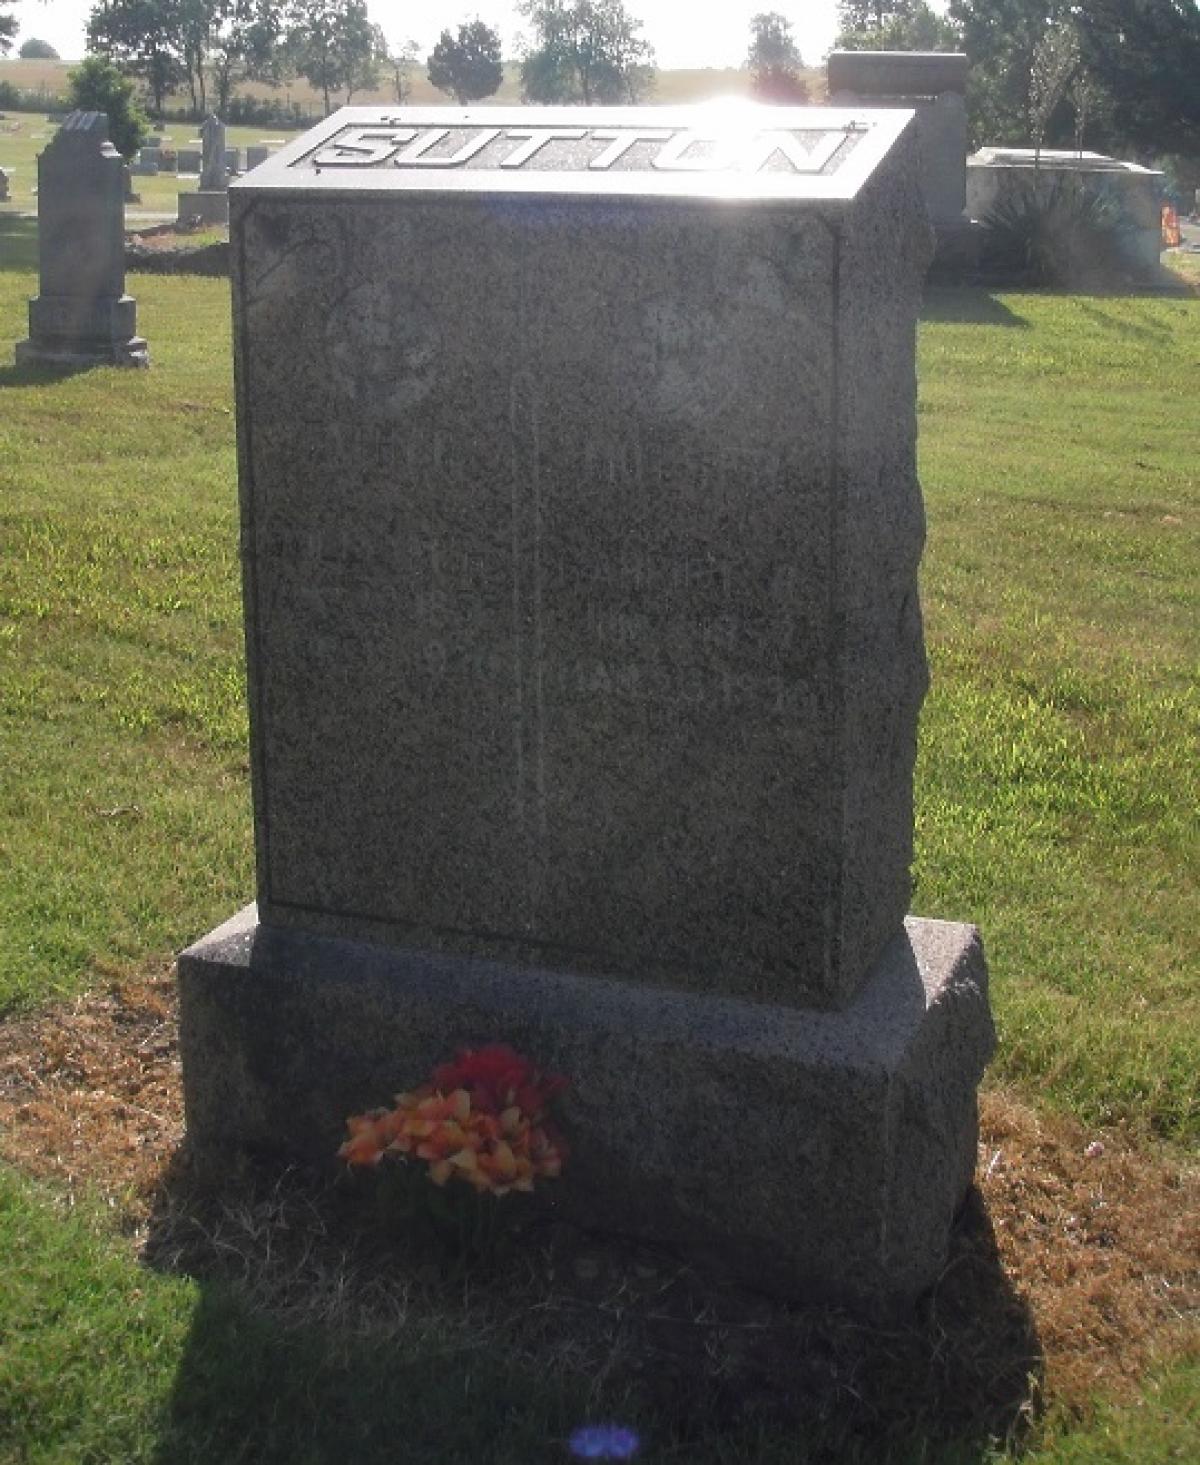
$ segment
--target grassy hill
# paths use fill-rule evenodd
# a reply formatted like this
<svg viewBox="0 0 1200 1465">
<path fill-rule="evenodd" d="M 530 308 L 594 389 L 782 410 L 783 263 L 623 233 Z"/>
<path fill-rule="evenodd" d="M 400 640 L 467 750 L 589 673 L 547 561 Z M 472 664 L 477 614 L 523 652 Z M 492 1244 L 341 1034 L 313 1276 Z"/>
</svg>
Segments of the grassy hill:
<svg viewBox="0 0 1200 1465">
<path fill-rule="evenodd" d="M 660 70 L 653 93 L 646 100 L 654 104 L 694 103 L 721 97 L 749 95 L 749 74 L 741 67 Z M 40 93 L 48 105 L 67 93 L 67 74 L 76 62 L 10 59 L 0 61 L 0 81 L 8 81 L 24 90 Z M 284 87 L 272 88 L 263 84 L 250 84 L 240 89 L 243 94 L 294 101 L 320 115 L 321 95 L 299 78 Z M 410 105 L 448 105 L 451 100 L 430 85 L 421 66 L 413 70 Z M 519 63 L 512 61 L 505 63 L 505 80 L 499 92 L 482 105 L 520 103 Z M 396 98 L 389 79 L 388 84 L 353 97 L 354 104 L 392 104 Z M 806 73 L 815 99 L 820 99 L 824 90 L 823 70 L 813 69 Z M 176 93 L 169 106 L 184 106 L 187 102 L 186 92 Z"/>
</svg>

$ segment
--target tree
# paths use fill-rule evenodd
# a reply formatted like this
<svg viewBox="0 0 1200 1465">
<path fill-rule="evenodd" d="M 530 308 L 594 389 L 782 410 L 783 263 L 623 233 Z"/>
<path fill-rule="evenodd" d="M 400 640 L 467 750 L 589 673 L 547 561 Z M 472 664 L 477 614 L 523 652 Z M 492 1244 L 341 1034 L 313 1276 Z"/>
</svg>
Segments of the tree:
<svg viewBox="0 0 1200 1465">
<path fill-rule="evenodd" d="M 17 55 L 22 59 L 39 59 L 56 60 L 60 59 L 59 54 L 54 47 L 47 42 L 36 38 L 31 38 L 22 44 Z"/>
<path fill-rule="evenodd" d="M 185 71 L 180 59 L 177 8 L 168 0 L 101 0 L 90 13 L 87 29 L 88 51 L 112 60 L 124 71 L 141 79 L 151 94 L 153 112 L 161 114 L 166 97 L 184 77 Z"/>
<path fill-rule="evenodd" d="M 654 51 L 638 33 L 642 23 L 630 16 L 621 0 L 525 0 L 516 8 L 534 27 L 535 41 L 526 47 L 521 67 L 522 96 L 528 102 L 602 104 L 639 101 L 653 85 Z"/>
<path fill-rule="evenodd" d="M 68 100 L 73 109 L 107 113 L 109 128 L 109 138 L 118 152 L 128 160 L 133 157 L 150 131 L 149 119 L 135 98 L 133 83 L 123 76 L 111 62 L 102 56 L 90 56 L 68 74 Z"/>
<path fill-rule="evenodd" d="M 1030 134 L 1034 143 L 1036 166 L 1051 119 L 1080 69 L 1080 52 L 1078 38 L 1070 22 L 1048 27 L 1034 49 L 1029 84 L 1029 106 Z"/>
<path fill-rule="evenodd" d="M 7 12 L 0 12 L 0 55 L 6 54 L 10 50 L 17 31 L 17 21 L 14 14 Z"/>
<path fill-rule="evenodd" d="M 207 60 L 211 72 L 217 112 L 224 117 L 237 84 L 249 80 L 263 81 L 275 85 L 281 80 L 283 68 L 283 25 L 280 8 L 269 0 L 213 0 L 211 24 L 207 49 Z"/>
<path fill-rule="evenodd" d="M 1084 149 L 1085 134 L 1088 125 L 1104 102 L 1103 91 L 1087 71 L 1081 67 L 1072 79 L 1069 96 L 1074 115 L 1074 143 L 1076 152 L 1081 154 Z"/>
<path fill-rule="evenodd" d="M 1200 159 L 1200 9 L 1195 0 L 1091 0 L 1079 9 L 1076 22 L 1084 67 L 1106 97 L 1109 133 L 1140 154 L 1153 157 L 1167 152 Z"/>
<path fill-rule="evenodd" d="M 950 0 L 949 11 L 952 20 L 961 28 L 962 48 L 972 59 L 966 97 L 970 133 L 975 145 L 1025 145 L 1031 138 L 1030 84 L 1035 51 L 1048 27 L 1069 18 L 1070 0 Z"/>
<path fill-rule="evenodd" d="M 412 73 L 417 61 L 419 49 L 417 42 L 410 39 L 399 44 L 395 50 L 389 51 L 386 63 L 392 71 L 395 99 L 398 104 L 405 104 L 411 93 Z"/>
<path fill-rule="evenodd" d="M 937 12 L 924 0 L 839 0 L 838 13 L 840 30 L 834 45 L 839 49 L 936 51 L 958 49 L 960 38 L 956 26 Z"/>
<path fill-rule="evenodd" d="M 460 24 L 456 38 L 448 29 L 443 31 L 428 61 L 427 77 L 435 88 L 452 96 L 461 105 L 492 95 L 499 89 L 503 79 L 500 35 L 477 18 L 469 23 Z"/>
<path fill-rule="evenodd" d="M 802 74 L 802 58 L 793 37 L 790 22 L 778 12 L 763 12 L 751 18 L 751 42 L 746 63 L 751 74 L 751 90 L 754 95 L 766 101 L 804 103 L 808 98 L 808 85 Z"/>
<path fill-rule="evenodd" d="M 365 0 L 293 0 L 286 43 L 289 55 L 298 73 L 322 94 L 326 116 L 332 109 L 331 94 L 344 91 L 347 104 L 355 92 L 378 84 L 380 65 L 387 59 L 387 46 L 382 31 L 369 21 Z"/>
<path fill-rule="evenodd" d="M 962 28 L 963 48 L 973 58 L 967 97 L 972 136 L 977 143 L 1025 143 L 1032 135 L 1029 89 L 1035 51 L 1048 27 L 1071 20 L 1078 34 L 1082 64 L 1095 88 L 1089 112 L 1096 120 L 1098 145 L 1152 159 L 1166 152 L 1195 157 L 1200 155 L 1200 11 L 1195 0 L 1089 0 L 1085 6 L 1072 0 L 950 0 L 950 15 Z M 1048 136 L 1069 137 L 1068 108 L 1060 107 L 1051 123 Z"/>
</svg>

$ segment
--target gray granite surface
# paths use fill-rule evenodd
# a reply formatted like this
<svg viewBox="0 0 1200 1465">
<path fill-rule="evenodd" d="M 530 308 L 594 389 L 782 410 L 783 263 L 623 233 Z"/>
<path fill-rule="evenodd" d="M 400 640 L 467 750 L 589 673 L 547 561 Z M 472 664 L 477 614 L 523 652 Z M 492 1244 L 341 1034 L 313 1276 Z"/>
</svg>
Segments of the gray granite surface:
<svg viewBox="0 0 1200 1465">
<path fill-rule="evenodd" d="M 260 910 L 272 924 L 814 1007 L 847 1005 L 908 910 L 915 721 L 926 678 L 915 584 L 924 525 L 915 473 L 914 329 L 930 235 L 914 184 L 915 144 L 904 113 L 771 112 L 771 137 L 799 122 L 786 146 L 741 138 L 732 152 L 668 110 L 537 116 L 538 174 L 507 166 L 523 135 L 504 108 L 488 112 L 498 137 L 481 150 L 478 114 L 377 112 L 375 135 L 358 108 L 287 148 L 231 189 L 243 527 Z M 623 126 L 666 134 L 632 142 L 615 167 L 594 168 Z M 471 168 L 422 166 L 419 159 L 473 150 Z"/>
</svg>

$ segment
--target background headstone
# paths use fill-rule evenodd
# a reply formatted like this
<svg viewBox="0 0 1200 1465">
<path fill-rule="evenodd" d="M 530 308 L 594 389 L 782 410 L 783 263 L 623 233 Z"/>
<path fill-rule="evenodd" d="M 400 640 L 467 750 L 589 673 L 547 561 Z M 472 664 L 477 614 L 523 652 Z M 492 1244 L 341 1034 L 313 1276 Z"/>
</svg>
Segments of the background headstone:
<svg viewBox="0 0 1200 1465">
<path fill-rule="evenodd" d="M 248 172 L 267 160 L 271 153 L 271 149 L 264 145 L 249 145 L 246 149 L 246 167 Z"/>
<path fill-rule="evenodd" d="M 0 202 L 6 202 L 10 201 L 10 192 L 9 177 L 7 173 L 4 169 L 0 168 Z"/>
<path fill-rule="evenodd" d="M 201 126 L 202 153 L 200 184 L 201 191 L 224 190 L 228 183 L 228 167 L 224 125 L 215 115 L 210 114 Z"/>
<path fill-rule="evenodd" d="M 210 114 L 201 126 L 202 154 L 200 169 L 200 183 L 198 192 L 180 193 L 178 200 L 178 220 L 181 225 L 200 224 L 204 225 L 226 223 L 228 219 L 228 151 L 225 146 L 225 125 L 214 115 Z M 181 151 L 180 171 L 184 171 Z"/>
<path fill-rule="evenodd" d="M 963 53 L 863 51 L 834 51 L 829 54 L 827 77 L 830 100 L 835 105 L 913 108 L 917 113 L 923 195 L 935 227 L 952 227 L 961 223 L 965 204 L 967 131 L 964 95 L 969 71 L 968 57 Z"/>
<path fill-rule="evenodd" d="M 68 116 L 38 159 L 38 221 L 40 294 L 29 303 L 29 339 L 15 348 L 18 365 L 83 366 L 101 364 L 148 366 L 147 342 L 136 334 L 136 302 L 124 290 L 124 164 L 108 138 L 108 120 L 104 113 L 76 111 Z"/>
<path fill-rule="evenodd" d="M 192 148 L 179 148 L 177 152 L 177 170 L 181 173 L 200 173 L 202 154 L 199 150 Z"/>
<path fill-rule="evenodd" d="M 907 921 L 916 721 L 926 679 L 916 578 L 925 525 L 915 467 L 915 329 L 930 246 L 911 113 L 779 108 L 749 131 L 670 109 L 488 112 L 345 110 L 230 190 L 259 904 L 181 959 L 188 1125 L 197 1153 L 260 1143 L 312 1157 L 333 1151 L 342 1119 L 463 1043 L 507 1040 L 571 1075 L 572 1166 L 555 1202 L 591 1223 L 715 1249 L 761 1284 L 852 1299 L 909 1298 L 934 1279 L 975 1159 L 975 1087 L 992 1043 L 982 953 L 970 928 Z"/>
</svg>

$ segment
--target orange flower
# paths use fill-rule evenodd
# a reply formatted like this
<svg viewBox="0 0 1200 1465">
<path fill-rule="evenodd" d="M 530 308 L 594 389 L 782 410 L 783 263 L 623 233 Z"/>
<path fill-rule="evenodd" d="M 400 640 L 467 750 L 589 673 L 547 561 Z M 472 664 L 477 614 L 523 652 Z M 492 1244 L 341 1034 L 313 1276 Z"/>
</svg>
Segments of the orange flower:
<svg viewBox="0 0 1200 1465">
<path fill-rule="evenodd" d="M 386 1151 L 426 1161 L 432 1182 L 441 1186 L 456 1178 L 498 1196 L 513 1190 L 531 1191 L 534 1179 L 558 1177 L 567 1151 L 564 1141 L 542 1118 L 547 1102 L 567 1085 L 563 1077 L 539 1075 L 528 1061 L 506 1045 L 498 1044 L 475 1050 L 463 1050 L 455 1061 L 435 1069 L 432 1083 L 397 1095 L 395 1110 L 375 1110 L 348 1120 L 349 1138 L 339 1151 L 340 1157 L 355 1165 L 376 1165 Z"/>
<path fill-rule="evenodd" d="M 351 1138 L 344 1143 L 338 1152 L 339 1156 L 352 1165 L 373 1165 L 378 1163 L 384 1151 L 393 1141 L 396 1126 L 395 1115 L 385 1110 L 376 1110 L 364 1115 L 352 1117 L 348 1122 Z"/>
</svg>

